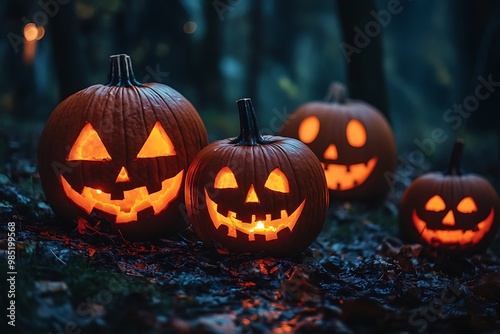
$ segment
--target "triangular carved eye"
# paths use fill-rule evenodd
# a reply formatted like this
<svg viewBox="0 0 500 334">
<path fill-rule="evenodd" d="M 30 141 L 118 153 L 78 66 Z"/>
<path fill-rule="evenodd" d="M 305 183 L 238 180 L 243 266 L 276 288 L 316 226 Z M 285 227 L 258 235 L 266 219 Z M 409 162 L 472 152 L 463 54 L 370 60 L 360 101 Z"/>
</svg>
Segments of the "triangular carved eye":
<svg viewBox="0 0 500 334">
<path fill-rule="evenodd" d="M 465 198 L 461 200 L 457 206 L 457 210 L 462 213 L 472 213 L 478 211 L 477 206 L 475 202 L 472 197 L 468 196 L 470 197 L 465 197 Z"/>
<path fill-rule="evenodd" d="M 442 211 L 446 209 L 446 205 L 444 201 L 439 195 L 435 195 L 429 199 L 425 205 L 425 210 L 430 211 L 438 212 Z"/>
<path fill-rule="evenodd" d="M 107 161 L 112 160 L 108 152 L 98 134 L 91 124 L 88 121 L 81 131 L 70 151 L 67 158 L 68 161 Z"/>
<path fill-rule="evenodd" d="M 218 173 L 215 178 L 214 183 L 214 187 L 217 189 L 238 188 L 238 185 L 234 175 L 230 168 L 226 167 L 223 167 Z"/>
<path fill-rule="evenodd" d="M 163 156 L 171 156 L 176 155 L 175 148 L 171 140 L 159 122 L 157 121 L 143 146 L 137 155 L 137 158 L 153 158 Z"/>
<path fill-rule="evenodd" d="M 270 174 L 267 179 L 264 187 L 274 191 L 284 193 L 289 193 L 289 184 L 287 178 L 283 172 L 278 168 L 275 168 Z"/>
</svg>

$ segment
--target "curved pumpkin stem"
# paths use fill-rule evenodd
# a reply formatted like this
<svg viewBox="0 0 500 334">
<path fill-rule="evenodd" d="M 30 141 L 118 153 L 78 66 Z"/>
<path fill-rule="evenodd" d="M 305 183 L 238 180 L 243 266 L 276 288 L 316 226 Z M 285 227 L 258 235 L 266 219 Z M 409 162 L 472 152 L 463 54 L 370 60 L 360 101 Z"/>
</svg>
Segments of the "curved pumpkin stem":
<svg viewBox="0 0 500 334">
<path fill-rule="evenodd" d="M 265 139 L 260 135 L 255 112 L 252 102 L 250 98 L 244 98 L 236 101 L 238 106 L 240 121 L 240 132 L 239 136 L 230 141 L 231 144 L 235 144 L 241 146 L 255 146 L 261 144 L 267 144 L 273 142 Z"/>
<path fill-rule="evenodd" d="M 119 54 L 110 56 L 110 65 L 109 69 L 107 86 L 129 87 L 136 86 L 142 86 L 142 83 L 138 82 L 135 78 L 133 70 L 130 56 L 123 54 Z"/>
<path fill-rule="evenodd" d="M 334 103 L 338 103 L 342 104 L 346 103 L 346 91 L 345 87 L 342 83 L 338 82 L 332 82 L 330 85 L 326 98 L 327 102 Z"/>
<path fill-rule="evenodd" d="M 448 175 L 455 175 L 459 176 L 463 174 L 462 173 L 460 166 L 463 153 L 464 147 L 465 144 L 463 139 L 459 138 L 458 138 L 455 143 L 453 149 L 450 160 L 449 165 L 447 172 Z"/>
</svg>

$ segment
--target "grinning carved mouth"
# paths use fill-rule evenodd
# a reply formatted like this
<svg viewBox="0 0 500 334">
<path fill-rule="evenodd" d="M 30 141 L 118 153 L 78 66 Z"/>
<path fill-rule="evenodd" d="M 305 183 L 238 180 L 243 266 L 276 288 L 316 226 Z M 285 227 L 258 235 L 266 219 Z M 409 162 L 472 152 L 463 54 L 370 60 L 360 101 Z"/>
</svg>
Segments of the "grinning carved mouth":
<svg viewBox="0 0 500 334">
<path fill-rule="evenodd" d="M 412 216 L 413 220 L 413 223 L 420 235 L 426 242 L 432 245 L 436 243 L 445 244 L 456 244 L 465 245 L 470 243 L 474 244 L 478 243 L 491 228 L 494 218 L 494 209 L 492 209 L 490 213 L 483 221 L 479 222 L 475 228 L 470 230 L 435 230 L 427 228 L 427 223 L 419 218 L 415 209 Z"/>
<path fill-rule="evenodd" d="M 137 220 L 137 213 L 149 207 L 153 207 L 154 214 L 157 215 L 165 209 L 178 195 L 182 183 L 183 173 L 183 169 L 175 176 L 165 180 L 161 183 L 161 190 L 150 194 L 145 186 L 140 187 L 129 190 L 123 192 L 124 198 L 120 200 L 112 200 L 111 195 L 100 190 L 85 186 L 81 193 L 76 192 L 61 174 L 61 182 L 65 193 L 67 197 L 89 214 L 95 208 L 110 214 L 116 215 L 116 223 L 127 223 Z"/>
<path fill-rule="evenodd" d="M 235 238 L 237 237 L 236 231 L 239 231 L 248 234 L 248 241 L 254 241 L 256 234 L 265 236 L 265 240 L 268 241 L 278 239 L 277 233 L 286 228 L 288 228 L 292 231 L 304 208 L 306 200 L 304 199 L 302 202 L 292 214 L 288 215 L 287 210 L 281 210 L 281 218 L 271 219 L 271 214 L 266 214 L 266 220 L 256 220 L 256 215 L 252 215 L 251 222 L 244 222 L 236 218 L 236 212 L 228 211 L 227 217 L 217 212 L 218 204 L 211 200 L 205 188 L 206 203 L 208 207 L 208 211 L 213 224 L 217 229 L 222 225 L 228 226 L 228 236 Z"/>
<path fill-rule="evenodd" d="M 366 163 L 361 163 L 349 165 L 329 164 L 321 163 L 325 173 L 328 188 L 332 190 L 343 191 L 354 188 L 364 183 L 374 169 L 377 162 L 377 158 L 373 157 Z"/>
</svg>

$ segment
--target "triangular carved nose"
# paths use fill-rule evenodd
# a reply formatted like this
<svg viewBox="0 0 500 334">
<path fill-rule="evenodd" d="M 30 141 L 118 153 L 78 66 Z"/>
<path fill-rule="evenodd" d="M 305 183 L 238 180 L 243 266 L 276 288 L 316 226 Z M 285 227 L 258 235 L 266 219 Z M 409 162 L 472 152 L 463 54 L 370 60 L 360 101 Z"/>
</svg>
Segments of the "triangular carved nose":
<svg viewBox="0 0 500 334">
<path fill-rule="evenodd" d="M 326 159 L 333 160 L 337 160 L 338 158 L 338 154 L 336 146 L 334 144 L 330 144 L 327 148 L 324 153 L 324 158 Z"/>
<path fill-rule="evenodd" d="M 245 203 L 260 203 L 260 201 L 255 191 L 253 184 L 252 184 L 247 194 L 246 198 Z"/>
<path fill-rule="evenodd" d="M 124 166 L 120 169 L 120 171 L 115 181 L 115 183 L 126 182 L 130 182 L 130 178 L 129 177 L 128 172 Z"/>
<path fill-rule="evenodd" d="M 449 210 L 449 211 L 443 219 L 442 221 L 443 225 L 452 226 L 456 225 L 455 224 L 455 218 L 452 210 Z"/>
</svg>

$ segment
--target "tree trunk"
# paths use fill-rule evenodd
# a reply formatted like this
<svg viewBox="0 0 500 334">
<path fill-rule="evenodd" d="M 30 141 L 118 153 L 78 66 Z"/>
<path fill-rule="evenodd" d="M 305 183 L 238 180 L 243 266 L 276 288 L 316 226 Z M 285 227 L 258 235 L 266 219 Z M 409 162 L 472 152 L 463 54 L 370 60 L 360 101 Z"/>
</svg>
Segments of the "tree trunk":
<svg viewBox="0 0 500 334">
<path fill-rule="evenodd" d="M 89 85 L 87 74 L 88 72 L 88 64 L 86 60 L 86 56 L 79 43 L 80 39 L 80 34 L 78 24 L 78 20 L 75 14 L 74 2 L 59 6 L 59 13 L 52 18 L 49 25 L 53 49 L 53 58 L 57 60 L 54 63 L 59 81 L 59 88 L 61 100 Z"/>
<path fill-rule="evenodd" d="M 355 98 L 364 100 L 374 105 L 389 119 L 389 109 L 386 91 L 385 76 L 383 68 L 382 49 L 382 42 L 381 35 L 383 27 L 380 26 L 379 33 L 373 37 L 366 35 L 365 27 L 368 22 L 376 20 L 370 14 L 371 11 L 376 11 L 374 0 L 359 1 L 337 0 L 339 15 L 343 32 L 343 42 L 342 46 L 348 63 L 348 77 L 349 95 Z M 366 36 L 360 41 L 359 35 L 354 29 L 362 31 Z M 370 35 L 374 34 L 370 29 Z"/>
</svg>

